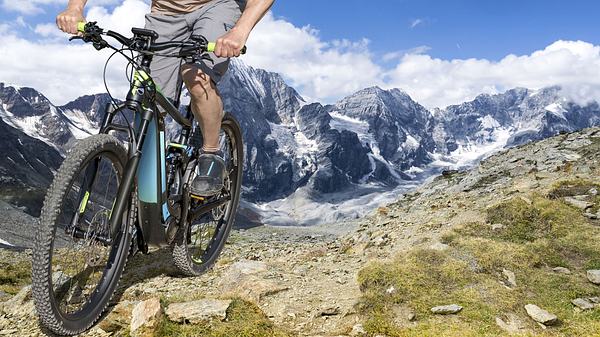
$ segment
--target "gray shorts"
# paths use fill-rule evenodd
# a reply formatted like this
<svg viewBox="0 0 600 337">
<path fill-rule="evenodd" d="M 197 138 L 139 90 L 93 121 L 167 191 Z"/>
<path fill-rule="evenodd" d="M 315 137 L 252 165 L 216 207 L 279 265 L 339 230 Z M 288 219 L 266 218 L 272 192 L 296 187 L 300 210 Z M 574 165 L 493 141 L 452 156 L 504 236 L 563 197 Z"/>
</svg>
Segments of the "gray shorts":
<svg viewBox="0 0 600 337">
<path fill-rule="evenodd" d="M 159 13 L 150 13 L 145 16 L 146 22 L 145 28 L 156 31 L 159 35 L 157 42 L 188 40 L 191 35 L 202 35 L 212 42 L 223 35 L 235 25 L 243 10 L 244 2 L 233 0 L 213 0 L 191 13 L 175 15 L 167 15 Z M 182 83 L 180 71 L 181 59 L 159 56 L 154 56 L 151 66 L 151 73 L 155 82 L 165 96 L 174 99 L 178 88 Z M 213 53 L 208 54 L 213 59 L 214 64 L 208 61 L 200 61 L 196 65 L 217 84 L 227 70 L 229 63 L 229 59 L 216 57 Z M 166 50 L 160 53 L 169 54 L 176 53 L 178 48 Z"/>
</svg>

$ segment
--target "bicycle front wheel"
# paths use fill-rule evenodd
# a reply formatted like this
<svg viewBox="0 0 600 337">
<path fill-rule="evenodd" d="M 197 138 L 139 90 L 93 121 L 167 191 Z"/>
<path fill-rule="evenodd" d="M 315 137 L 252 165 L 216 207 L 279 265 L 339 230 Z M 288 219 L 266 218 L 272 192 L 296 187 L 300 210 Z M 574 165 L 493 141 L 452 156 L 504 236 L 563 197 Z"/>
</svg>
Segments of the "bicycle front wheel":
<svg viewBox="0 0 600 337">
<path fill-rule="evenodd" d="M 41 324 L 53 332 L 62 335 L 74 335 L 89 329 L 105 310 L 121 276 L 128 254 L 131 238 L 129 227 L 132 204 L 117 228 L 110 228 L 109 222 L 126 166 L 127 153 L 121 142 L 111 135 L 101 134 L 80 141 L 66 157 L 46 195 L 32 257 L 32 290 L 34 301 Z"/>
<path fill-rule="evenodd" d="M 229 198 L 229 201 L 214 209 L 198 219 L 186 224 L 179 232 L 173 246 L 172 254 L 176 267 L 184 274 L 188 276 L 198 276 L 205 272 L 213 266 L 221 253 L 235 220 L 240 199 L 244 159 L 242 134 L 238 121 L 229 113 L 223 118 L 220 140 L 220 147 L 223 152 L 226 165 L 226 172 L 223 190 L 217 195 L 202 201 L 192 199 L 191 204 L 192 208 L 200 206 L 204 203 L 223 198 Z M 192 175 L 189 180 L 194 180 Z"/>
</svg>

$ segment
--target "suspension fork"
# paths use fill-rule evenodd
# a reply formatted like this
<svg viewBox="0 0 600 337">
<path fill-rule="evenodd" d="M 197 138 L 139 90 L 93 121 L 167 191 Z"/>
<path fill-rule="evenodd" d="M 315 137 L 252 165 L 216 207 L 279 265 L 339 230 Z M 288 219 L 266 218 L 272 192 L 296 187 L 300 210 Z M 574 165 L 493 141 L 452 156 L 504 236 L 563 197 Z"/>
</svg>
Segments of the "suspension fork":
<svg viewBox="0 0 600 337">
<path fill-rule="evenodd" d="M 72 219 L 70 225 L 64 229 L 68 234 L 72 231 L 76 231 L 80 216 L 84 213 L 89 201 L 89 197 L 91 193 L 91 189 L 96 180 L 97 175 L 100 162 L 100 158 L 97 158 L 87 167 L 84 176 L 84 180 L 81 186 L 78 197 L 79 202 L 79 206 Z M 108 126 L 111 124 L 116 112 L 112 104 L 113 103 L 107 103 L 105 108 L 106 112 L 100 128 L 100 133 L 108 133 Z"/>
<path fill-rule="evenodd" d="M 142 109 L 140 126 L 135 145 L 135 149 L 132 149 L 131 154 L 126 166 L 123 180 L 119 187 L 118 192 L 113 211 L 110 218 L 110 225 L 111 233 L 116 234 L 118 228 L 122 221 L 122 217 L 126 209 L 128 204 L 131 200 L 130 196 L 133 185 L 141 158 L 142 150 L 150 122 L 154 116 L 154 112 L 149 109 Z"/>
<path fill-rule="evenodd" d="M 97 174 L 100 161 L 97 157 L 86 169 L 84 176 L 84 180 L 78 195 L 78 200 L 80 200 L 80 205 L 75 213 L 71 222 L 70 227 L 66 228 L 67 231 L 71 229 L 76 227 L 79 221 L 79 217 L 84 213 L 86 208 L 89 201 L 89 197 L 91 193 L 91 189 L 96 179 Z"/>
</svg>

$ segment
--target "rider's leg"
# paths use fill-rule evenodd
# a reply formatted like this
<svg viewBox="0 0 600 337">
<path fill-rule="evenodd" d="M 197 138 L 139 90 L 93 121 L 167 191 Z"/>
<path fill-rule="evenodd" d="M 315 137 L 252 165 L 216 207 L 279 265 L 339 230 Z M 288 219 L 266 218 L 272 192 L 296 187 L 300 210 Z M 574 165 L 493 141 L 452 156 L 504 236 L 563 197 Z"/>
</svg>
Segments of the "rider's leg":
<svg viewBox="0 0 600 337">
<path fill-rule="evenodd" d="M 225 163 L 220 152 L 219 140 L 221 124 L 223 113 L 223 104 L 219 95 L 216 85 L 227 70 L 229 63 L 229 59 L 217 57 L 213 54 L 208 54 L 212 61 L 202 60 L 193 65 L 182 66 L 182 77 L 192 98 L 192 110 L 202 129 L 204 150 L 197 160 L 197 175 L 190 186 L 192 193 L 202 196 L 214 195 L 222 190 L 225 176 Z M 241 14 L 240 2 L 232 0 L 210 2 L 200 9 L 188 15 L 187 19 L 191 24 L 193 34 L 204 36 L 209 41 L 214 41 L 223 35 L 234 26 Z"/>
<path fill-rule="evenodd" d="M 216 150 L 218 146 L 218 134 L 223 111 L 223 105 L 216 86 L 227 71 L 230 59 L 219 57 L 209 52 L 210 60 L 202 59 L 195 64 L 182 66 L 182 73 L 184 81 L 192 97 L 192 111 L 202 127 L 204 139 L 204 149 L 209 150 Z M 212 1 L 197 11 L 188 15 L 188 19 L 192 24 L 192 34 L 204 36 L 209 41 L 215 41 L 226 33 L 234 26 L 241 15 L 241 4 L 246 1 L 233 0 Z"/>
<path fill-rule="evenodd" d="M 207 152 L 215 152 L 219 150 L 219 135 L 223 113 L 223 104 L 215 84 L 211 78 L 194 65 L 182 65 L 182 77 L 191 96 L 191 105 L 194 116 L 201 126 L 203 138 L 203 150 Z"/>
<path fill-rule="evenodd" d="M 203 72 L 198 67 L 191 65 L 186 65 L 182 67 L 182 77 L 192 98 L 191 105 L 194 116 L 199 123 L 202 131 L 203 139 L 203 150 L 197 161 L 197 175 L 190 185 L 192 193 L 202 196 L 208 196 L 216 194 L 222 191 L 225 172 L 225 164 L 220 151 L 219 137 L 220 137 L 221 122 L 223 115 L 223 105 L 215 84 L 210 77 Z"/>
</svg>

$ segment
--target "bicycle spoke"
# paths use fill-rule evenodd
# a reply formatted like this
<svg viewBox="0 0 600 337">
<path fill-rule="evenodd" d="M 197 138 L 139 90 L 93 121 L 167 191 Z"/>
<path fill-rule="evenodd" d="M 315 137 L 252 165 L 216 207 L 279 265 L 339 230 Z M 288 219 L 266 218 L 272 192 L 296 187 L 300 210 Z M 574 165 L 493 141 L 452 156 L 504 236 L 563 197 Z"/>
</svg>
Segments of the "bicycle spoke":
<svg viewBox="0 0 600 337">
<path fill-rule="evenodd" d="M 83 169 L 72 185 L 67 195 L 57 230 L 57 236 L 61 236 L 67 244 L 54 249 L 52 256 L 53 285 L 54 295 L 60 310 L 67 314 L 73 314 L 81 310 L 90 299 L 102 279 L 110 251 L 110 247 L 106 247 L 104 241 L 112 242 L 113 236 L 109 229 L 109 221 L 114 199 L 117 195 L 112 195 L 119 183 L 118 171 L 110 161 L 101 157 L 97 165 L 96 179 L 89 181 L 88 170 Z M 78 200 L 85 189 L 85 200 Z"/>
</svg>

